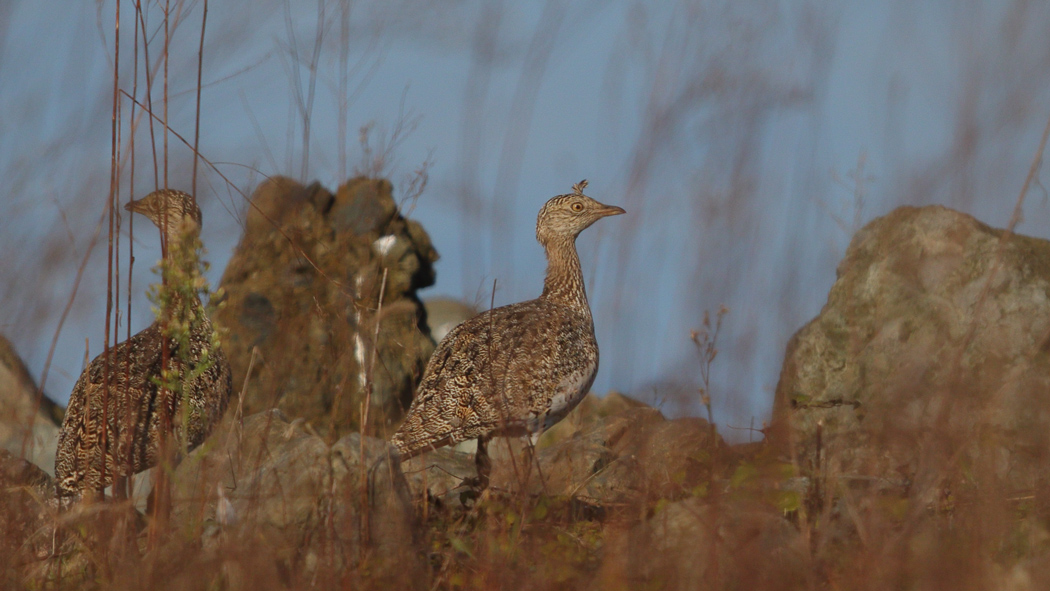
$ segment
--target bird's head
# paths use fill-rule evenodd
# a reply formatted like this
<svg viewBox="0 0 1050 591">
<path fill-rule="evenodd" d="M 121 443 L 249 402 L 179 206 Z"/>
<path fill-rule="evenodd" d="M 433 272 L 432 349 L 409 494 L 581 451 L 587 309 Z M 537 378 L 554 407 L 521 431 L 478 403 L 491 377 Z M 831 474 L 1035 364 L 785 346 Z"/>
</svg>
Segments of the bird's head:
<svg viewBox="0 0 1050 591">
<path fill-rule="evenodd" d="M 583 194 L 583 190 L 587 185 L 587 180 L 573 185 L 573 193 L 553 197 L 542 207 L 538 215 L 536 232 L 539 242 L 545 245 L 560 239 L 574 240 L 585 229 L 601 218 L 614 215 L 624 214 L 625 210 L 620 207 L 605 205 Z"/>
<path fill-rule="evenodd" d="M 148 218 L 170 239 L 178 236 L 187 232 L 198 232 L 202 225 L 202 218 L 201 213 L 193 197 L 187 193 L 180 191 L 168 189 L 164 189 L 155 191 L 140 199 L 129 202 L 124 206 L 127 211 L 141 213 Z"/>
</svg>

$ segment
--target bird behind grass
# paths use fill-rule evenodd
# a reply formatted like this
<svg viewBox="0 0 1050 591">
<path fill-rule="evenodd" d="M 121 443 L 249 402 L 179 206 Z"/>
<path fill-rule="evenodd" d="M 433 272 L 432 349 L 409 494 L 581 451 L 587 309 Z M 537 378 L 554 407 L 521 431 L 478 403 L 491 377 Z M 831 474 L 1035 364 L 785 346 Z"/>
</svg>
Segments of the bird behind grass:
<svg viewBox="0 0 1050 591">
<path fill-rule="evenodd" d="M 587 184 L 585 180 L 575 185 L 572 193 L 551 198 L 538 213 L 536 236 L 546 252 L 548 266 L 542 293 L 539 298 L 489 310 L 455 327 L 442 340 L 429 361 L 404 422 L 391 440 L 403 460 L 433 449 L 477 438 L 478 488 L 486 487 L 488 479 L 487 441 L 493 436 L 537 436 L 566 416 L 587 393 L 597 372 L 599 355 L 575 241 L 579 233 L 603 217 L 626 213 L 622 208 L 601 204 L 582 193 Z"/>
<path fill-rule="evenodd" d="M 85 494 L 98 495 L 118 477 L 126 477 L 157 465 L 162 455 L 162 442 L 166 437 L 173 450 L 189 450 L 202 443 L 224 414 L 232 387 L 230 367 L 198 295 L 203 283 L 198 271 L 199 234 L 203 218 L 192 196 L 179 191 L 159 190 L 126 205 L 127 210 L 145 215 L 162 231 L 164 284 L 158 291 L 157 301 L 161 318 L 142 331 L 93 359 L 74 386 L 59 436 L 55 470 L 57 492 L 60 497 L 78 497 Z"/>
</svg>

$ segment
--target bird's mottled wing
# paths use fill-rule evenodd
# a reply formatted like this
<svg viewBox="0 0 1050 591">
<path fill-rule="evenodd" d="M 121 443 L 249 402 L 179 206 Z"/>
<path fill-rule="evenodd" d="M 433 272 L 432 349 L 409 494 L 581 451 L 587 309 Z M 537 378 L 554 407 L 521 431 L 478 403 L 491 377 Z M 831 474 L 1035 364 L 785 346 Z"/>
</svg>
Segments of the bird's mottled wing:
<svg viewBox="0 0 1050 591">
<path fill-rule="evenodd" d="M 483 386 L 477 382 L 488 375 L 490 345 L 487 336 L 481 334 L 482 327 L 488 327 L 497 309 L 474 317 L 452 329 L 438 346 L 428 362 L 413 402 L 402 425 L 392 440 L 405 458 L 425 450 L 471 438 L 464 434 L 478 429 L 481 423 L 474 402 Z"/>
<path fill-rule="evenodd" d="M 543 430 L 554 398 L 562 388 L 560 417 L 579 401 L 579 389 L 588 387 L 597 366 L 597 353 L 592 331 L 579 329 L 590 324 L 556 305 L 540 300 L 532 300 L 486 312 L 458 326 L 446 336 L 430 360 L 405 421 L 392 441 L 405 457 L 433 448 L 483 436 L 524 434 Z"/>
<path fill-rule="evenodd" d="M 155 324 L 110 349 L 108 372 L 105 353 L 97 356 L 78 380 L 72 392 L 59 438 L 55 471 L 59 489 L 68 493 L 107 486 L 111 482 L 114 471 L 124 474 L 138 472 L 152 451 L 146 443 L 150 417 L 155 415 L 157 387 L 149 381 L 149 376 L 159 375 L 162 358 L 160 328 Z M 102 446 L 103 424 L 105 424 L 106 446 Z M 106 458 L 105 478 L 102 473 L 103 453 Z"/>
</svg>

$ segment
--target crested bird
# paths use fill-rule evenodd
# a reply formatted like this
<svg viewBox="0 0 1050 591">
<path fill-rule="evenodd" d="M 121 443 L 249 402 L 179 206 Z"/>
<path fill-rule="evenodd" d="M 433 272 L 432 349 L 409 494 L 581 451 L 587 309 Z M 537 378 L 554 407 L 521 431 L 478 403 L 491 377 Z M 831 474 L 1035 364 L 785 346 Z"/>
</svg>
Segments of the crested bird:
<svg viewBox="0 0 1050 591">
<path fill-rule="evenodd" d="M 79 497 L 85 494 L 99 494 L 117 478 L 125 478 L 158 464 L 162 454 L 162 439 L 172 437 L 180 449 L 190 450 L 202 443 L 223 416 L 233 386 L 230 366 L 215 337 L 214 329 L 197 294 L 197 285 L 176 286 L 162 313 L 165 317 L 93 359 L 74 386 L 60 432 L 55 469 L 57 494 L 61 497 Z M 197 243 L 203 218 L 194 198 L 185 192 L 163 189 L 126 204 L 126 211 L 143 214 L 160 229 L 166 264 L 197 270 Z M 168 324 L 185 323 L 182 338 L 176 338 Z"/>
<path fill-rule="evenodd" d="M 490 466 L 486 445 L 491 437 L 537 436 L 566 416 L 585 396 L 597 373 L 599 356 L 592 317 L 575 242 L 580 233 L 601 218 L 626 213 L 622 208 L 603 204 L 583 194 L 587 180 L 574 184 L 572 193 L 552 197 L 539 211 L 536 228 L 537 241 L 544 247 L 548 264 L 542 293 L 538 298 L 489 310 L 456 326 L 444 337 L 429 360 L 406 418 L 391 440 L 402 460 L 424 452 L 470 439 L 479 440 L 475 461 L 478 473 L 477 488 L 486 488 Z"/>
</svg>

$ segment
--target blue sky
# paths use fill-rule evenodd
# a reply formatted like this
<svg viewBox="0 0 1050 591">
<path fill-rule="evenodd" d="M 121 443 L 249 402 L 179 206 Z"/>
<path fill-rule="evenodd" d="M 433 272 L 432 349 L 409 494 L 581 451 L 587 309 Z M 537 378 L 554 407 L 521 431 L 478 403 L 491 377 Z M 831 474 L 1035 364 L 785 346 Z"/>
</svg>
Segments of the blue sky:
<svg viewBox="0 0 1050 591">
<path fill-rule="evenodd" d="M 348 163 L 339 164 L 340 2 L 211 3 L 206 33 L 200 150 L 241 190 L 249 193 L 264 175 L 281 174 L 334 186 L 362 162 L 357 129 L 371 123 L 373 146 L 389 136 L 400 118 L 414 123 L 387 170 L 396 185 L 428 158 L 431 183 L 410 215 L 423 223 L 441 253 L 437 285 L 424 293 L 487 303 L 494 278 L 496 305 L 532 298 L 540 292 L 545 260 L 532 232 L 542 202 L 587 177 L 591 197 L 627 208 L 629 215 L 601 221 L 578 240 L 603 357 L 595 391 L 621 390 L 676 414 L 696 414 L 697 354 L 688 336 L 708 310 L 729 307 L 711 377 L 716 421 L 737 426 L 767 420 L 786 341 L 820 310 L 854 227 L 903 204 L 946 203 L 999 227 L 1008 220 L 1050 109 L 1049 8 L 1022 2 L 670 2 L 655 6 L 638 2 L 354 2 L 349 37 L 350 88 L 360 88 L 346 110 Z M 0 324 L 39 380 L 81 259 L 88 254 L 85 278 L 58 339 L 45 390 L 64 403 L 86 355 L 101 351 L 105 309 L 106 235 L 88 252 L 108 192 L 114 4 L 12 1 L 0 5 L 0 161 L 12 214 L 0 219 Z M 183 3 L 171 50 L 169 115 L 172 127 L 191 138 L 202 1 Z M 240 232 L 238 214 L 246 205 L 215 173 L 201 175 L 197 194 L 205 213 L 204 236 L 216 283 Z M 302 171 L 303 135 L 293 93 L 297 72 L 291 46 L 306 56 L 315 48 L 319 6 L 325 13 L 306 169 Z M 151 240 L 137 240 L 132 330 L 151 321 L 144 294 L 158 250 Z M 1050 212 L 1044 189 L 1037 187 L 1027 199 L 1021 232 L 1046 237 Z M 145 124 L 138 128 L 135 195 L 154 188 Z M 171 140 L 169 185 L 189 188 L 190 152 Z M 122 14 L 121 88 L 132 91 L 130 3 Z M 162 20 L 154 4 L 146 28 L 155 33 Z M 861 192 L 850 174 L 863 161 Z M 151 41 L 151 60 L 159 56 L 160 35 Z"/>
</svg>

